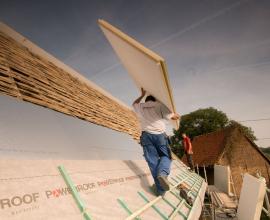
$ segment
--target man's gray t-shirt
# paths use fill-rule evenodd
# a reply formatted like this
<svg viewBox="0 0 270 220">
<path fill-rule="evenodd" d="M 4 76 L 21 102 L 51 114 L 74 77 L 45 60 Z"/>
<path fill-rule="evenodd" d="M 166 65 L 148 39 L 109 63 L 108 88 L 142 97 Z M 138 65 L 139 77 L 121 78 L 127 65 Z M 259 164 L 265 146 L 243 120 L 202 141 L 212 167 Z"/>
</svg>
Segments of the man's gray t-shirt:
<svg viewBox="0 0 270 220">
<path fill-rule="evenodd" d="M 170 110 L 163 104 L 157 101 L 153 102 L 154 101 L 147 101 L 149 102 L 141 103 L 137 103 L 133 104 L 133 107 L 140 121 L 141 126 L 141 130 L 144 131 L 154 134 L 160 134 L 165 132 L 166 131 L 166 127 L 165 120 L 169 120 L 172 116 L 172 114 Z"/>
</svg>

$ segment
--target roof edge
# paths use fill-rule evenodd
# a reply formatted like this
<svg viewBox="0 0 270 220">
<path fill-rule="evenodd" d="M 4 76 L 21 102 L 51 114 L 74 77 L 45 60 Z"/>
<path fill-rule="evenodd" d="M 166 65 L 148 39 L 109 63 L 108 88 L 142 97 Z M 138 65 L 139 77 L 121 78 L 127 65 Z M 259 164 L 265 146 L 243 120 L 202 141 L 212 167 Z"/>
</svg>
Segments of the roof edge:
<svg viewBox="0 0 270 220">
<path fill-rule="evenodd" d="M 270 166 L 270 160 L 260 149 L 255 143 L 256 142 L 253 142 L 250 138 L 245 135 L 244 134 L 245 137 L 257 151 L 266 159 Z"/>
</svg>

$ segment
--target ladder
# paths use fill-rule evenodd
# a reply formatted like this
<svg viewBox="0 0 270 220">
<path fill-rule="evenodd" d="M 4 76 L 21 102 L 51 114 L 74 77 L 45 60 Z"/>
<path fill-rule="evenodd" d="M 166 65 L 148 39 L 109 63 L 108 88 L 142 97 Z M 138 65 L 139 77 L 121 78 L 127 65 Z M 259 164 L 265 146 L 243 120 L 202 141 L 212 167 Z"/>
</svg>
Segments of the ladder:
<svg viewBox="0 0 270 220">
<path fill-rule="evenodd" d="M 191 172 L 186 168 L 181 167 L 181 173 L 174 176 L 169 177 L 169 181 L 171 186 L 169 192 L 168 190 L 164 196 L 160 196 L 150 201 L 148 197 L 141 191 L 137 192 L 139 196 L 145 201 L 145 205 L 134 211 L 129 208 L 127 203 L 125 202 L 123 198 L 118 198 L 117 201 L 120 205 L 125 211 L 129 216 L 124 220 L 129 220 L 133 219 L 140 220 L 142 213 L 149 209 L 153 209 L 160 217 L 160 219 L 169 220 L 174 219 L 178 214 L 184 219 L 188 219 L 192 212 L 193 207 L 188 204 L 185 199 L 181 198 L 179 192 L 176 187 L 183 183 L 188 186 L 189 190 L 188 194 L 194 201 L 199 195 L 201 187 L 205 180 L 193 172 Z M 170 207 L 172 211 L 169 215 L 163 212 L 158 206 L 158 202 L 163 202 Z M 176 205 L 168 199 L 169 195 L 171 195 L 178 199 L 178 204 Z M 183 208 L 188 211 L 184 213 L 181 209 Z M 177 166 L 178 161 L 173 163 Z"/>
<path fill-rule="evenodd" d="M 230 175 L 229 186 L 232 187 L 233 193 L 233 195 L 237 203 L 238 203 L 238 199 L 235 188 L 233 179 L 231 173 L 231 168 L 230 171 Z"/>
<path fill-rule="evenodd" d="M 264 199 L 264 206 L 262 207 L 262 211 L 265 213 L 268 218 L 269 220 L 270 218 L 270 206 L 269 202 L 268 193 L 270 193 L 270 189 L 268 188 L 266 188 L 266 191 Z"/>
<path fill-rule="evenodd" d="M 209 189 L 207 186 L 207 195 L 209 196 L 208 200 L 209 198 L 209 202 L 207 204 L 205 203 L 203 204 L 202 211 L 202 216 L 204 217 L 211 216 L 212 219 L 213 217 L 213 209 L 212 204 L 210 200 L 211 200 L 209 194 L 210 196 Z M 207 184 L 208 186 L 208 181 L 206 169 L 204 164 L 203 166 L 204 176 L 205 181 Z M 209 206 L 210 211 L 205 207 L 208 206 Z M 199 168 L 197 168 L 198 169 L 199 171 Z M 198 163 L 197 166 L 198 167 Z"/>
</svg>

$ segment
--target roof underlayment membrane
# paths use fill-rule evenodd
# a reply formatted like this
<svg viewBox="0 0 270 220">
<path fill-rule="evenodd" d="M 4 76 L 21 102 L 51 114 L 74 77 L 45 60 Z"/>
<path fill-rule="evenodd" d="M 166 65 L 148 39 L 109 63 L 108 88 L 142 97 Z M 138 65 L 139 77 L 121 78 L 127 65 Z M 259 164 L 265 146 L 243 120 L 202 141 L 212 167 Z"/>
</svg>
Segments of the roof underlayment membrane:
<svg viewBox="0 0 270 220">
<path fill-rule="evenodd" d="M 0 175 L 0 210 L 0 219 L 56 220 L 64 219 L 73 220 L 83 219 L 82 214 L 76 204 L 63 178 L 60 174 L 57 168 L 60 164 L 64 166 L 78 191 L 82 200 L 85 204 L 86 210 L 92 219 L 98 219 L 102 220 L 113 219 L 117 220 L 122 219 L 126 219 L 129 215 L 126 209 L 134 212 L 140 209 L 146 205 L 147 201 L 152 201 L 157 198 L 149 187 L 154 183 L 147 165 L 144 160 L 54 160 L 7 160 L 1 159 L 0 166 L 2 171 Z M 173 219 L 198 219 L 201 212 L 206 188 L 206 184 L 203 179 L 193 172 L 188 171 L 187 167 L 182 163 L 178 161 L 174 161 L 172 165 L 171 172 L 169 179 L 171 186 L 171 190 L 166 193 L 164 197 L 159 200 L 152 206 L 139 215 L 140 219 L 154 220 L 161 219 L 169 219 L 169 217 L 181 202 L 179 210 Z M 190 189 L 190 195 L 194 203 L 191 208 L 179 195 L 179 190 L 172 188 L 182 182 Z"/>
</svg>

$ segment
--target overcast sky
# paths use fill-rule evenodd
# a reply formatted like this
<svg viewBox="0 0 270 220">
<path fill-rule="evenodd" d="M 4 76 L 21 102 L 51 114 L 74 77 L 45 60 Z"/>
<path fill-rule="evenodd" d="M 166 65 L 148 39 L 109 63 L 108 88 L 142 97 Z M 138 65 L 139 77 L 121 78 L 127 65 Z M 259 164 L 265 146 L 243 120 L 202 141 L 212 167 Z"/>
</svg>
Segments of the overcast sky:
<svg viewBox="0 0 270 220">
<path fill-rule="evenodd" d="M 119 65 L 119 61 L 97 24 L 97 19 L 102 18 L 116 26 L 165 58 L 168 68 L 177 110 L 181 115 L 197 109 L 211 106 L 223 111 L 232 119 L 240 121 L 251 119 L 270 118 L 270 19 L 270 0 L 250 0 L 246 1 L 226 0 L 188 0 L 184 1 L 178 0 L 113 0 L 109 1 L 97 0 L 61 0 L 29 0 L 23 1 L 1 0 L 0 20 L 10 26 L 30 40 L 108 91 L 121 100 L 129 105 L 139 94 L 134 84 L 123 67 Z M 257 138 L 270 138 L 270 121 L 245 122 L 244 124 L 252 127 Z M 270 146 L 270 139 L 263 139 L 256 142 L 261 146 Z"/>
</svg>

